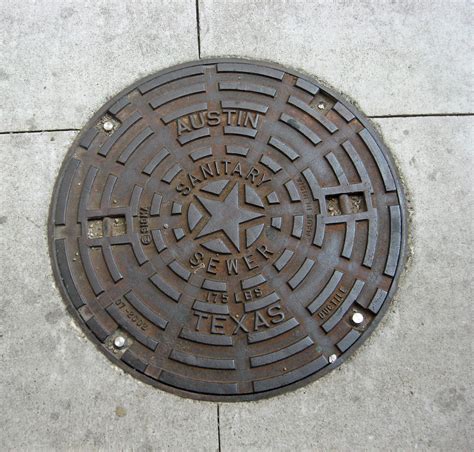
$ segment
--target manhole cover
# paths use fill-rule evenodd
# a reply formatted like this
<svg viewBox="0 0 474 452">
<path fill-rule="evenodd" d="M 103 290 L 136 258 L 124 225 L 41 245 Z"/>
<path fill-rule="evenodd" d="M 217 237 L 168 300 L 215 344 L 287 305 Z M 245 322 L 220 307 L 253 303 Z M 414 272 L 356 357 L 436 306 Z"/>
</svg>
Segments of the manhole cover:
<svg viewBox="0 0 474 452">
<path fill-rule="evenodd" d="M 181 395 L 210 400 L 250 400 L 298 387 L 337 366 L 371 332 L 386 309 L 402 265 L 405 236 L 403 197 L 397 175 L 381 142 L 363 116 L 341 98 L 303 75 L 274 65 L 237 60 L 216 60 L 188 64 L 167 70 L 134 84 L 101 109 L 78 137 L 65 160 L 55 191 L 50 224 L 51 246 L 55 273 L 65 296 L 86 331 L 105 354 L 123 368 L 147 382 Z"/>
</svg>

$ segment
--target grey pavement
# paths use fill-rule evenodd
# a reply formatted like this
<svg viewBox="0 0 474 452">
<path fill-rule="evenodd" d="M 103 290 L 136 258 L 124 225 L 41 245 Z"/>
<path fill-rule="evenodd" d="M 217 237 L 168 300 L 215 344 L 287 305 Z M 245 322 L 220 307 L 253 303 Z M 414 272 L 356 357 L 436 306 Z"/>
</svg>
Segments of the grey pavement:
<svg viewBox="0 0 474 452">
<path fill-rule="evenodd" d="M 2 278 L 1 327 L 0 416 L 0 450 L 44 449 L 49 450 L 91 450 L 96 447 L 111 450 L 133 449 L 142 450 L 166 449 L 173 450 L 215 450 L 217 446 L 217 410 L 213 404 L 197 402 L 176 397 L 143 384 L 112 365 L 81 332 L 67 312 L 55 285 L 50 266 L 46 231 L 47 218 L 53 183 L 61 162 L 74 137 L 75 132 L 0 135 L 2 179 L 1 220 Z"/>
<path fill-rule="evenodd" d="M 224 450 L 445 450 L 472 450 L 472 408 L 474 403 L 472 389 L 472 256 L 466 251 L 472 249 L 472 222 L 467 216 L 473 205 L 471 176 L 473 160 L 472 149 L 472 118 L 396 118 L 377 121 L 387 143 L 394 153 L 409 190 L 408 196 L 412 213 L 412 258 L 390 310 L 382 323 L 361 349 L 344 365 L 313 384 L 289 395 L 251 404 L 224 405 L 220 409 L 221 439 Z"/>
<path fill-rule="evenodd" d="M 381 0 L 340 1 L 336 0 L 302 1 L 258 1 L 248 2 L 208 0 L 200 1 L 201 57 L 228 55 L 257 59 L 270 60 L 302 70 L 322 80 L 327 84 L 352 97 L 367 115 L 393 115 L 472 112 L 472 41 L 473 3 L 456 0 L 389 1 Z"/>
<path fill-rule="evenodd" d="M 194 0 L 159 1 L 150 0 L 109 2 L 105 1 L 50 0 L 32 1 L 2 0 L 0 7 L 1 14 L 0 40 L 2 44 L 0 76 L 0 89 L 2 93 L 2 108 L 0 112 L 0 131 L 16 131 L 80 128 L 101 105 L 135 80 L 169 66 L 198 58 L 198 49 L 196 39 L 196 17 Z"/>
<path fill-rule="evenodd" d="M 473 450 L 472 279 L 473 257 L 473 152 L 472 39 L 473 5 L 462 1 L 284 1 L 279 2 L 183 1 L 3 1 L 0 5 L 0 90 L 2 97 L 0 112 L 0 357 L 0 450 L 336 450 Z M 50 198 L 59 166 L 77 132 L 97 108 L 136 79 L 171 65 L 198 58 L 232 56 L 269 60 L 307 72 L 353 99 L 373 120 L 395 158 L 405 183 L 410 211 L 410 259 L 391 308 L 377 330 L 348 362 L 319 380 L 292 393 L 257 402 L 216 404 L 183 399 L 143 384 L 112 365 L 81 332 L 68 313 L 53 280 L 48 252 L 46 224 Z"/>
</svg>

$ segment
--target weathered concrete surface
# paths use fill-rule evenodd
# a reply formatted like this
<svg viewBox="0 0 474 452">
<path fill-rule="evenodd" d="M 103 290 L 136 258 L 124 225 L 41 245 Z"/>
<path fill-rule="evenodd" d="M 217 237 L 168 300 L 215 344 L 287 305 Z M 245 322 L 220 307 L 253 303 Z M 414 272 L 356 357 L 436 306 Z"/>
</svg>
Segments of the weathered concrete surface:
<svg viewBox="0 0 474 452">
<path fill-rule="evenodd" d="M 413 212 L 412 237 L 413 259 L 393 305 L 384 322 L 355 356 L 335 372 L 300 390 L 278 398 L 248 404 L 220 404 L 220 433 L 222 450 L 349 450 L 412 449 L 472 450 L 472 348 L 470 336 L 472 317 L 472 223 L 469 214 L 473 202 L 471 170 L 472 166 L 472 118 L 411 118 L 378 120 L 379 125 L 405 176 Z M 73 137 L 73 133 L 5 135 L 0 137 L 2 178 L 1 183 L 0 226 L 2 282 L 0 328 L 0 399 L 4 408 L 0 411 L 0 444 L 2 449 L 40 448 L 59 449 L 121 448 L 191 450 L 213 450 L 217 448 L 217 424 L 215 404 L 187 401 L 146 386 L 111 365 L 77 329 L 67 313 L 52 277 L 47 249 L 46 220 L 51 190 L 61 161 Z"/>
<path fill-rule="evenodd" d="M 225 405 L 220 406 L 221 444 L 224 451 L 251 450 L 456 450 L 473 450 L 472 413 L 473 402 L 472 331 L 473 314 L 472 301 L 473 236 L 472 207 L 474 201 L 472 177 L 473 157 L 472 146 L 474 121 L 470 118 L 405 118 L 378 120 L 379 125 L 399 164 L 406 181 L 412 212 L 412 241 L 413 257 L 391 308 L 381 325 L 354 356 L 337 370 L 316 382 L 291 394 L 256 403 Z"/>
<path fill-rule="evenodd" d="M 74 136 L 71 132 L 9 135 L 0 136 L 0 193 L 1 292 L 0 297 L 0 445 L 0 450 L 70 450 L 200 450 L 217 450 L 217 413 L 215 405 L 182 399 L 152 388 L 134 379 L 111 364 L 81 332 L 67 312 L 52 276 L 47 244 L 46 227 L 50 198 L 59 166 Z"/>
<path fill-rule="evenodd" d="M 472 427 L 472 302 L 472 117 L 386 119 L 377 121 L 406 178 L 413 214 L 412 235 L 413 259 L 387 318 L 351 361 L 320 380 L 294 393 L 256 403 L 220 405 L 220 450 L 472 450 L 474 446 Z M 0 135 L 0 450 L 94 450 L 217 450 L 219 441 L 216 405 L 180 399 L 139 383 L 110 364 L 74 325 L 53 282 L 47 246 L 46 223 L 51 190 L 61 161 L 74 136 L 70 133 Z M 471 3 L 462 1 L 399 1 L 249 2 L 199 1 L 202 56 L 239 56 L 267 59 L 306 70 L 354 98 L 369 115 L 468 113 L 472 107 L 472 47 L 470 43 Z M 2 96 L 0 131 L 69 128 L 80 128 L 89 116 L 111 96 L 137 78 L 170 65 L 198 58 L 194 0 L 122 2 L 4 0 L 0 5 L 0 89 Z"/>
<path fill-rule="evenodd" d="M 0 111 L 0 131 L 14 131 L 75 128 L 80 128 L 92 114 L 96 110 L 111 97 L 140 77 L 172 65 L 189 60 L 197 59 L 196 20 L 194 0 L 144 0 L 132 2 L 123 1 L 71 0 L 22 0 L 3 0 L 0 4 L 0 53 L 2 60 L 0 71 L 0 91 L 2 95 L 2 107 Z"/>
<path fill-rule="evenodd" d="M 459 0 L 451 1 L 432 0 L 391 2 L 379 0 L 345 1 L 333 0 L 272 2 L 255 0 L 242 2 L 213 0 L 200 0 L 201 57 L 229 55 L 257 59 L 268 59 L 303 70 L 315 75 L 358 101 L 362 109 L 367 115 L 387 115 L 433 113 L 472 112 L 472 44 L 471 33 L 474 13 L 471 2 Z"/>
</svg>

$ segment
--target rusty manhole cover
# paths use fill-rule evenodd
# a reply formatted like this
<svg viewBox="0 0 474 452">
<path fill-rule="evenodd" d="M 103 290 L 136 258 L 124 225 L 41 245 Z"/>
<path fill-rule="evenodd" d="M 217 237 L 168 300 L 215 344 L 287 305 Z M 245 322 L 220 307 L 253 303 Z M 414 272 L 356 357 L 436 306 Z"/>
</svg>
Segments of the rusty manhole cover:
<svg viewBox="0 0 474 452">
<path fill-rule="evenodd" d="M 392 296 L 403 261 L 405 238 L 405 214 L 400 182 L 386 151 L 367 121 L 353 106 L 307 77 L 274 65 L 234 60 L 215 60 L 188 64 L 163 71 L 128 88 L 99 111 L 76 140 L 63 165 L 52 203 L 50 233 L 54 270 L 65 298 L 87 333 L 111 360 L 144 381 L 181 395 L 210 400 L 253 400 L 297 387 L 338 366 L 375 327 Z"/>
</svg>

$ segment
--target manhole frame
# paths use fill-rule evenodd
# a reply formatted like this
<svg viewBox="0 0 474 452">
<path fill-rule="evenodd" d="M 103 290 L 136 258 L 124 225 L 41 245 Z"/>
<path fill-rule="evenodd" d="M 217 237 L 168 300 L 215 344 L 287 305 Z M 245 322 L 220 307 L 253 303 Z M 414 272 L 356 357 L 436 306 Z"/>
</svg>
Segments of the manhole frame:
<svg viewBox="0 0 474 452">
<path fill-rule="evenodd" d="M 368 117 L 355 106 L 356 102 L 346 95 L 340 93 L 317 78 L 304 71 L 269 61 L 240 58 L 211 58 L 190 61 L 166 68 L 142 78 L 137 79 L 111 98 L 96 111 L 81 128 L 73 142 L 70 144 L 55 178 L 49 209 L 47 230 L 48 238 L 48 246 L 54 280 L 67 310 L 83 333 L 106 358 L 111 364 L 119 366 L 125 373 L 148 385 L 161 389 L 167 393 L 194 400 L 214 402 L 233 402 L 256 401 L 292 392 L 324 377 L 331 371 L 350 359 L 373 333 L 387 313 L 397 291 L 400 278 L 406 267 L 408 252 L 407 246 L 409 233 L 408 228 L 408 213 L 405 190 L 402 184 L 403 179 L 389 148 L 385 144 L 379 131 L 373 126 Z M 344 105 L 370 133 L 381 150 L 393 175 L 400 207 L 401 227 L 401 238 L 398 265 L 385 301 L 375 317 L 359 339 L 337 358 L 335 362 L 329 363 L 321 370 L 289 385 L 266 391 L 230 396 L 191 392 L 163 383 L 139 372 L 111 354 L 89 328 L 71 301 L 68 293 L 63 284 L 54 247 L 54 212 L 61 179 L 61 175 L 83 136 L 90 128 L 95 126 L 117 100 L 135 90 L 137 86 L 155 78 L 186 67 L 201 65 L 210 65 L 219 63 L 234 63 L 255 64 L 282 71 L 316 84 L 324 91 Z"/>
</svg>

